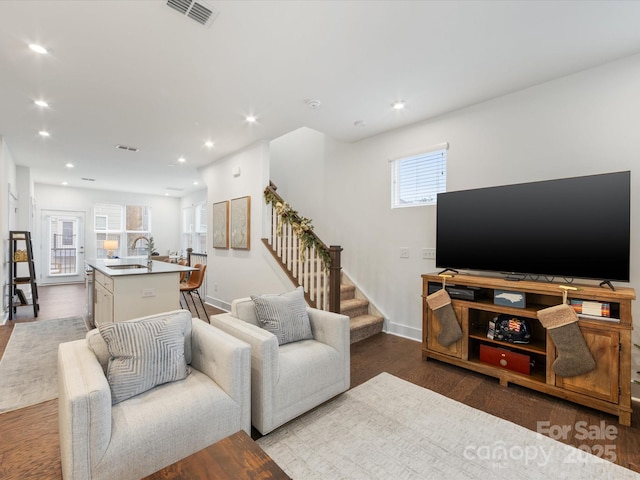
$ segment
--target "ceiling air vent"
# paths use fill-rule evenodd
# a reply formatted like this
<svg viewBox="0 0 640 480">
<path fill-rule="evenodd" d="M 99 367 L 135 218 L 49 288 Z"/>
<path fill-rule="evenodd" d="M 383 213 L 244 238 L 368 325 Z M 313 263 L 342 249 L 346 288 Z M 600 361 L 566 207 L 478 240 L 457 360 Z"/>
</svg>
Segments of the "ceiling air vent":
<svg viewBox="0 0 640 480">
<path fill-rule="evenodd" d="M 185 190 L 183 188 L 173 187 L 166 187 L 167 190 L 175 191 L 179 191 L 178 192 Z"/>
<path fill-rule="evenodd" d="M 167 0 L 167 5 L 172 8 L 204 26 L 208 27 L 212 24 L 218 13 L 214 8 L 201 0 L 197 1 L 191 0 Z"/>
<path fill-rule="evenodd" d="M 140 150 L 137 148 L 119 144 L 115 146 L 117 147 L 116 148 L 128 151 L 136 152 Z"/>
</svg>

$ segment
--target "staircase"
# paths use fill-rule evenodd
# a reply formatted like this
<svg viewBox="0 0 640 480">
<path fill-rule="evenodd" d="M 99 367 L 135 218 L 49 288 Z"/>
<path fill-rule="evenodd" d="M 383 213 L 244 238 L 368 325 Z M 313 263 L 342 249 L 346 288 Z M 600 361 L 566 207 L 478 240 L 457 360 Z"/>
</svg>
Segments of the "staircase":
<svg viewBox="0 0 640 480">
<path fill-rule="evenodd" d="M 374 308 L 366 298 L 356 298 L 356 286 L 350 283 L 344 283 L 344 277 L 340 287 L 340 313 L 346 315 L 350 318 L 350 344 L 358 342 L 381 332 L 383 328 L 384 318 Z M 362 296 L 358 292 L 358 297 Z"/>
<path fill-rule="evenodd" d="M 344 314 L 350 318 L 350 343 L 354 343 L 381 332 L 383 328 L 384 318 L 370 303 L 341 270 L 341 246 L 326 246 L 313 232 L 311 220 L 301 216 L 286 203 L 276 191 L 277 187 L 271 183 L 265 190 L 265 201 L 271 205 L 271 230 L 269 238 L 262 239 L 264 245 L 277 261 L 280 266 L 294 284 L 303 286 L 306 301 L 311 307 Z"/>
</svg>

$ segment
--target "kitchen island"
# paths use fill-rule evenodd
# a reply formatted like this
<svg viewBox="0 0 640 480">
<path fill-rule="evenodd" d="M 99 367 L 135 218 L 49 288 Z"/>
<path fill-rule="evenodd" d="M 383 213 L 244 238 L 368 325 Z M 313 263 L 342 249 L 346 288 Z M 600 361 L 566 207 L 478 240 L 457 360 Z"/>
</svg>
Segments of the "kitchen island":
<svg viewBox="0 0 640 480">
<path fill-rule="evenodd" d="M 94 259 L 85 261 L 93 275 L 93 285 L 88 285 L 93 291 L 92 300 L 88 306 L 88 316 L 92 324 L 96 326 L 106 323 L 122 321 L 172 310 L 180 309 L 180 290 L 179 285 L 181 272 L 196 270 L 194 268 L 160 261 L 151 261 L 148 265 L 146 259 Z"/>
</svg>

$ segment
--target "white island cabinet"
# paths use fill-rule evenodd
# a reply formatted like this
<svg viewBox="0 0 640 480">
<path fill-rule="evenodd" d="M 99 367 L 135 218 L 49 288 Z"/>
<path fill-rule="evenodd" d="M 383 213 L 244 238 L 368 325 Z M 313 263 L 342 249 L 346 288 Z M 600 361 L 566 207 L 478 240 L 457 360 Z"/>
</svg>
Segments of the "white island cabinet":
<svg viewBox="0 0 640 480">
<path fill-rule="evenodd" d="M 194 268 L 158 261 L 152 261 L 148 267 L 145 260 L 141 261 L 129 259 L 110 259 L 108 260 L 87 260 L 87 265 L 93 269 L 94 287 L 93 304 L 93 315 L 89 314 L 96 326 L 106 323 L 117 322 L 168 311 L 180 309 L 180 273 Z"/>
</svg>

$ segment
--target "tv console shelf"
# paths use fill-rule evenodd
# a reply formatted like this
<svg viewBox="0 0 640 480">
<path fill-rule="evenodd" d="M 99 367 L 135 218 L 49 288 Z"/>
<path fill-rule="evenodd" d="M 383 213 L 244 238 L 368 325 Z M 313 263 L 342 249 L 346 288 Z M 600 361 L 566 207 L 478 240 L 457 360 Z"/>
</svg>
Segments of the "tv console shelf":
<svg viewBox="0 0 640 480">
<path fill-rule="evenodd" d="M 446 279 L 446 286 L 471 287 L 486 295 L 470 299 L 452 298 L 452 306 L 462 331 L 462 338 L 445 348 L 437 340 L 441 326 L 426 301 L 430 288 L 442 287 L 442 278 L 436 273 L 423 275 L 423 312 L 422 359 L 432 358 L 497 378 L 503 386 L 513 383 L 616 415 L 620 424 L 629 426 L 631 422 L 631 337 L 632 327 L 631 303 L 635 298 L 634 289 L 626 287 L 616 287 L 615 291 L 605 287 L 571 284 L 576 290 L 568 290 L 568 300 L 578 299 L 609 304 L 611 313 L 609 318 L 579 315 L 579 328 L 596 363 L 596 369 L 584 375 L 572 377 L 562 377 L 554 373 L 552 366 L 557 355 L 555 346 L 549 334 L 537 318 L 537 311 L 563 302 L 563 291 L 558 283 L 530 281 L 511 281 L 499 278 L 459 274 Z M 488 323 L 501 314 L 527 319 L 531 327 L 531 340 L 525 344 L 511 343 L 487 338 Z M 526 301 L 526 308 L 494 304 L 495 290 L 523 293 Z M 503 352 L 505 366 L 480 360 L 481 351 Z M 526 373 L 517 370 L 507 361 L 524 359 L 529 363 Z"/>
</svg>

